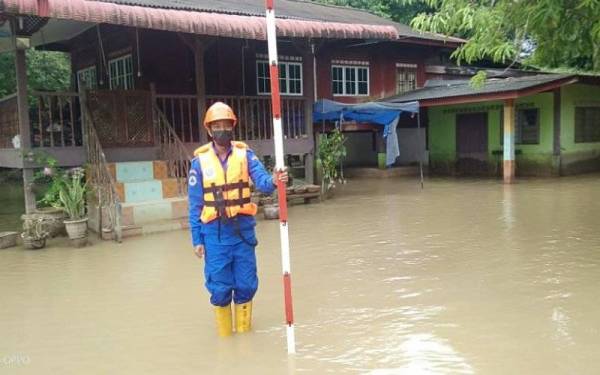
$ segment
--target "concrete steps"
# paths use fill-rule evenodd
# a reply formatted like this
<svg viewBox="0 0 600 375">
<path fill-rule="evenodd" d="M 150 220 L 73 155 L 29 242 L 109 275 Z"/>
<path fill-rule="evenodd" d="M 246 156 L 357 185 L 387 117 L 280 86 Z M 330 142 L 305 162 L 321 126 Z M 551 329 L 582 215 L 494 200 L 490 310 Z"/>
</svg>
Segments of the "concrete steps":
<svg viewBox="0 0 600 375">
<path fill-rule="evenodd" d="M 108 164 L 108 168 L 116 183 L 116 188 L 121 204 L 121 224 L 123 238 L 146 234 L 188 228 L 188 199 L 179 195 L 177 179 L 168 177 L 167 162 L 158 160 L 152 161 L 118 162 Z"/>
<path fill-rule="evenodd" d="M 125 226 L 122 227 L 122 237 L 126 238 L 150 234 L 157 233 L 180 230 L 189 228 L 188 218 L 184 219 L 172 220 L 161 220 L 139 226 L 135 225 Z"/>
<path fill-rule="evenodd" d="M 188 202 L 187 197 L 176 197 L 150 201 L 134 202 L 130 202 L 122 203 L 121 208 L 122 213 L 121 222 L 122 225 L 142 225 L 156 221 L 187 218 L 188 214 Z"/>
</svg>

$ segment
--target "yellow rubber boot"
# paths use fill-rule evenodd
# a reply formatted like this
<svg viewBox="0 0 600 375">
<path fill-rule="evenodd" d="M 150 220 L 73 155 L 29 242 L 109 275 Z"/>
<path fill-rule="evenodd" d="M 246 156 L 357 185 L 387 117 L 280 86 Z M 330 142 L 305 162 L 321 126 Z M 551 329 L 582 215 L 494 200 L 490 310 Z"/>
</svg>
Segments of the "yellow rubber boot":
<svg viewBox="0 0 600 375">
<path fill-rule="evenodd" d="M 232 315 L 231 304 L 223 307 L 215 306 L 216 319 L 218 335 L 222 337 L 232 336 Z"/>
<path fill-rule="evenodd" d="M 241 304 L 236 304 L 235 307 L 236 332 L 240 333 L 247 332 L 251 330 L 252 311 L 252 301 Z"/>
</svg>

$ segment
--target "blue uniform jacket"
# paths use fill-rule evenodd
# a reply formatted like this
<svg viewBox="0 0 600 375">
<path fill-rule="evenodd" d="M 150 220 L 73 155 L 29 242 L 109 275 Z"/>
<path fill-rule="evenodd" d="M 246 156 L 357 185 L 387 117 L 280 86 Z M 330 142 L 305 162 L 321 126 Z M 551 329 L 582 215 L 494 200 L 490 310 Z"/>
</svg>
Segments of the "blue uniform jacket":
<svg viewBox="0 0 600 375">
<path fill-rule="evenodd" d="M 241 241 L 235 225 L 233 221 L 229 220 L 219 226 L 218 219 L 204 225 L 200 220 L 200 216 L 204 203 L 203 199 L 204 195 L 203 191 L 202 174 L 200 163 L 196 156 L 192 161 L 189 175 L 188 186 L 189 208 L 189 221 L 192 238 L 193 246 L 203 245 L 208 242 L 230 245 L 238 243 Z M 272 176 L 268 173 L 263 165 L 253 151 L 248 148 L 247 153 L 249 175 L 257 190 L 270 195 L 276 188 L 273 184 Z M 254 238 L 254 229 L 256 222 L 254 216 L 242 215 L 238 215 L 237 220 L 241 234 L 245 239 L 250 240 Z M 227 161 L 231 152 L 231 150 L 225 161 L 220 161 L 225 171 L 227 167 Z M 220 231 L 220 242 L 219 239 L 219 229 Z"/>
</svg>

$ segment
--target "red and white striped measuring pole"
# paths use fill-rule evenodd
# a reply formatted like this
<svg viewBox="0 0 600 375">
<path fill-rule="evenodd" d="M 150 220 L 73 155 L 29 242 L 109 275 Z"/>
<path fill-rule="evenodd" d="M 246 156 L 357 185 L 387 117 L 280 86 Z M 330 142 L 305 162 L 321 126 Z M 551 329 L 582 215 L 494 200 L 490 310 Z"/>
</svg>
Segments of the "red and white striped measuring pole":
<svg viewBox="0 0 600 375">
<path fill-rule="evenodd" d="M 274 0 L 266 0 L 266 18 L 267 28 L 268 50 L 270 69 L 270 78 L 274 135 L 276 170 L 281 170 L 285 167 L 284 163 L 283 142 L 281 110 L 280 99 L 278 59 L 276 36 L 274 5 Z M 280 236 L 282 260 L 283 277 L 285 308 L 287 343 L 288 354 L 295 354 L 295 342 L 291 285 L 290 258 L 290 251 L 288 229 L 288 223 L 286 189 L 284 183 L 278 180 L 277 184 L 279 208 L 280 226 Z"/>
</svg>

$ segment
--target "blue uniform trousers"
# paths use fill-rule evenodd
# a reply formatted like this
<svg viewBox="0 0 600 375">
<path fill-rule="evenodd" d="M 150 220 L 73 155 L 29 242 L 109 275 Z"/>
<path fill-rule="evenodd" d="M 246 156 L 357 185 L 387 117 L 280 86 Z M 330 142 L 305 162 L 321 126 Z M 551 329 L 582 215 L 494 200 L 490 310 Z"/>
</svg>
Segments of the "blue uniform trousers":
<svg viewBox="0 0 600 375">
<path fill-rule="evenodd" d="M 211 294 L 210 301 L 213 305 L 220 306 L 226 306 L 231 303 L 232 299 L 236 304 L 240 304 L 250 301 L 254 296 L 258 287 L 255 247 L 243 241 L 233 244 L 224 244 L 208 240 L 205 243 L 205 285 L 207 289 Z M 255 243 L 255 239 L 251 238 L 246 242 Z"/>
</svg>

